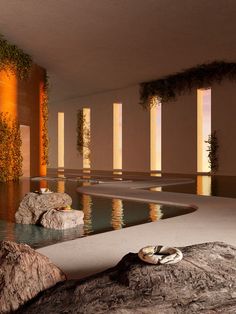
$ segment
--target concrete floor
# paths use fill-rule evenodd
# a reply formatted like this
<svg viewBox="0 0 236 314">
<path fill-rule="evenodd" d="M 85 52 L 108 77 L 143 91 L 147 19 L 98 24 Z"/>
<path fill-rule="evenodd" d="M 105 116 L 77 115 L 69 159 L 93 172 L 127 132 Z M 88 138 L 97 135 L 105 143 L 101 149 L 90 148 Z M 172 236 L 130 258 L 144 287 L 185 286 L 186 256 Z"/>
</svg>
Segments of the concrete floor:
<svg viewBox="0 0 236 314">
<path fill-rule="evenodd" d="M 159 245 L 182 246 L 199 243 L 217 241 L 222 241 L 236 246 L 236 199 L 220 197 L 202 196 L 181 193 L 161 192 L 156 192 L 143 189 L 153 185 L 153 181 L 134 181 L 132 182 L 112 182 L 91 186 L 79 188 L 79 191 L 88 194 L 150 202 L 163 203 L 182 205 L 197 207 L 196 211 L 190 214 L 185 215 L 127 228 L 91 236 L 57 244 L 39 249 L 37 250 L 47 256 L 67 274 L 68 278 L 81 278 L 113 266 L 128 252 L 136 252 L 145 245 Z M 163 179 L 159 179 L 157 184 L 162 185 L 169 184 L 168 180 Z"/>
</svg>

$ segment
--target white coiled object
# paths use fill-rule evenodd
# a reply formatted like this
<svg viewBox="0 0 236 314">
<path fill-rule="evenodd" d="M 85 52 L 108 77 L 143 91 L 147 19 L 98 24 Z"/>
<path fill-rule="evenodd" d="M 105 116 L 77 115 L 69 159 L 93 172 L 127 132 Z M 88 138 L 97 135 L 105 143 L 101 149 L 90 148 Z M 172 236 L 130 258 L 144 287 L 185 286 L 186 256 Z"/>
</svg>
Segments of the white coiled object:
<svg viewBox="0 0 236 314">
<path fill-rule="evenodd" d="M 143 248 L 138 252 L 138 254 L 139 258 L 143 261 L 150 264 L 156 264 L 154 265 L 161 264 L 174 264 L 179 262 L 182 260 L 183 256 L 182 252 L 178 249 L 174 247 L 160 246 L 147 246 Z"/>
</svg>

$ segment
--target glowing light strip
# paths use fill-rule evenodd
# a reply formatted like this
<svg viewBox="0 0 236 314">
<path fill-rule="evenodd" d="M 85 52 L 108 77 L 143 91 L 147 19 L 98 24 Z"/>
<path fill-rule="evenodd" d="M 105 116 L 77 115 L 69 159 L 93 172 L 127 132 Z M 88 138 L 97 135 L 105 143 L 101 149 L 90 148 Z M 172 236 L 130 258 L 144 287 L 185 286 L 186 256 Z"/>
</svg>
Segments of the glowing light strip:
<svg viewBox="0 0 236 314">
<path fill-rule="evenodd" d="M 210 89 L 206 90 L 202 90 L 201 89 L 197 90 L 197 172 L 209 172 L 210 170 L 210 166 L 208 160 L 208 151 L 207 153 L 208 144 L 204 142 L 208 139 L 208 135 L 212 134 L 211 133 L 211 91 Z"/>
<path fill-rule="evenodd" d="M 121 170 L 122 168 L 122 103 L 114 103 L 113 106 L 113 169 L 117 170 Z"/>
<path fill-rule="evenodd" d="M 64 168 L 64 113 L 62 112 L 58 112 L 58 168 Z"/>
<path fill-rule="evenodd" d="M 153 171 L 161 171 L 161 104 L 156 101 L 156 103 L 151 107 L 150 112 L 150 170 Z"/>
</svg>

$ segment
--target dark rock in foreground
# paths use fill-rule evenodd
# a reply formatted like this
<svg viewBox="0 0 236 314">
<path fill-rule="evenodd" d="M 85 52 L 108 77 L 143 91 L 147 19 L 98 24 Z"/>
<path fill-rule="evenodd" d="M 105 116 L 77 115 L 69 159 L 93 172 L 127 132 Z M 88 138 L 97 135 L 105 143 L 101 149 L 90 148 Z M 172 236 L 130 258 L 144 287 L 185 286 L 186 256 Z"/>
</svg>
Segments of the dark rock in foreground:
<svg viewBox="0 0 236 314">
<path fill-rule="evenodd" d="M 62 271 L 53 264 L 52 264 L 48 258 L 33 250 L 28 245 L 7 241 L 2 241 L 0 244 L 0 313 L 8 313 L 16 309 L 23 304 L 34 297 L 40 292 L 53 286 L 57 283 L 66 279 L 66 278 Z"/>
<path fill-rule="evenodd" d="M 111 314 L 146 313 L 160 314 L 189 313 L 236 313 L 236 248 L 222 243 L 207 243 L 181 248 L 185 258 L 176 265 L 147 265 L 138 259 L 137 254 L 129 253 L 113 268 L 101 273 L 83 280 L 64 282 L 42 293 L 21 309 L 17 313 L 51 313 L 75 313 L 92 314 L 107 313 Z"/>
</svg>

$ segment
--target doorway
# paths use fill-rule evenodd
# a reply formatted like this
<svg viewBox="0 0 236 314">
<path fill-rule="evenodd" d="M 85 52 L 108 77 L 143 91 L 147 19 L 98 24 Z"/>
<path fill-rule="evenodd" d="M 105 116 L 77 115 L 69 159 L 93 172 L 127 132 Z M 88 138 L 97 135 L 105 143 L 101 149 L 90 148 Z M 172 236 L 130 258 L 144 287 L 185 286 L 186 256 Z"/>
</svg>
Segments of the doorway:
<svg viewBox="0 0 236 314">
<path fill-rule="evenodd" d="M 21 152 L 23 159 L 22 165 L 22 169 L 23 177 L 30 177 L 30 126 L 24 125 L 20 125 L 20 130 L 22 143 L 21 148 Z"/>
</svg>

